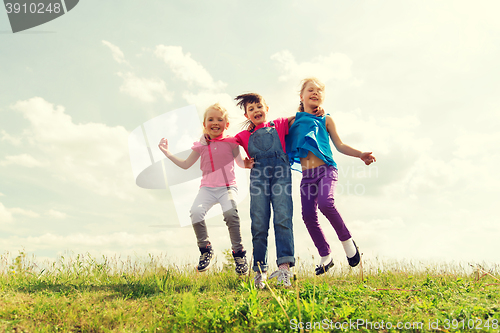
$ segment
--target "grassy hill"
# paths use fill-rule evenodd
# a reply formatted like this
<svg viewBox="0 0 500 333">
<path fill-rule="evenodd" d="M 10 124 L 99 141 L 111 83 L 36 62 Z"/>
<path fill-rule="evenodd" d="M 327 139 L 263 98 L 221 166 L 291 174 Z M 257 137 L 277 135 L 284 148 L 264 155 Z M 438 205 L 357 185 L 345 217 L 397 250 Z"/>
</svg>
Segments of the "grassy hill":
<svg viewBox="0 0 500 333">
<path fill-rule="evenodd" d="M 79 255 L 69 258 L 61 257 L 58 261 L 42 267 L 21 252 L 16 258 L 10 260 L 4 256 L 0 264 L 0 330 L 6 332 L 278 332 L 286 331 L 401 332 L 500 332 L 500 285 L 498 266 L 487 268 L 479 265 L 463 266 L 436 265 L 417 267 L 411 263 L 364 263 L 364 267 L 351 268 L 338 263 L 331 272 L 319 277 L 312 275 L 314 267 L 299 263 L 294 270 L 295 278 L 291 289 L 276 287 L 271 279 L 266 290 L 255 290 L 251 276 L 238 277 L 232 270 L 232 265 L 226 264 L 203 273 L 197 273 L 192 266 L 178 267 L 165 259 L 152 257 L 140 260 Z"/>
</svg>

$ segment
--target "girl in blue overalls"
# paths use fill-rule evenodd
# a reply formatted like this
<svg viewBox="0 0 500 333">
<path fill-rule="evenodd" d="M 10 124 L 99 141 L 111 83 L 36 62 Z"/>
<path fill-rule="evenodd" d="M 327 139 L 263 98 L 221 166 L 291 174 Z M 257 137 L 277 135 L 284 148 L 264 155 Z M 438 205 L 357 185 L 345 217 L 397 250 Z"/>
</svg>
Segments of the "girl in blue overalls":
<svg viewBox="0 0 500 333">
<path fill-rule="evenodd" d="M 295 265 L 292 215 L 291 178 L 290 164 L 285 149 L 285 135 L 288 134 L 289 122 L 295 117 L 287 118 L 279 118 L 273 121 L 267 122 L 268 107 L 261 95 L 252 93 L 236 96 L 237 103 L 245 112 L 245 116 L 248 120 L 246 124 L 246 129 L 235 136 L 239 144 L 243 146 L 248 156 L 255 162 L 250 175 L 250 193 L 251 197 L 250 208 L 254 264 L 253 269 L 257 274 L 254 279 L 256 288 L 264 288 L 268 270 L 267 255 L 268 232 L 272 205 L 277 258 L 278 271 L 271 274 L 269 278 L 278 277 L 278 283 L 286 287 L 291 285 L 289 268 Z"/>
</svg>

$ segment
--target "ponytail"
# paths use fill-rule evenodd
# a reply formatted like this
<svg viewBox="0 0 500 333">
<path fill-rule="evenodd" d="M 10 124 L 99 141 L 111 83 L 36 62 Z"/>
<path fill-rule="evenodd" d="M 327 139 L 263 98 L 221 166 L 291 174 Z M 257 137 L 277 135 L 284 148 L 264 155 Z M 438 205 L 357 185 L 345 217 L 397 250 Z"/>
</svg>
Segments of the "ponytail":
<svg viewBox="0 0 500 333">
<path fill-rule="evenodd" d="M 298 112 L 305 112 L 303 103 L 301 100 L 299 103 Z"/>
</svg>

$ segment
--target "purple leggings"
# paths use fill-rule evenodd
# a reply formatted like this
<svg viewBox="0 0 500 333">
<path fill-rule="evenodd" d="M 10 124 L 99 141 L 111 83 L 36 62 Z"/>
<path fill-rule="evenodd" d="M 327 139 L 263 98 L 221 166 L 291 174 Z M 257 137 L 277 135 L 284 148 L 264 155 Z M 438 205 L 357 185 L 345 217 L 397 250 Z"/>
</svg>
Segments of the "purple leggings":
<svg viewBox="0 0 500 333">
<path fill-rule="evenodd" d="M 330 247 L 326 239 L 318 220 L 317 207 L 330 222 L 337 234 L 340 241 L 348 240 L 351 236 L 342 218 L 335 207 L 333 194 L 338 177 L 337 168 L 327 165 L 322 165 L 313 169 L 303 170 L 303 176 L 300 187 L 301 192 L 302 214 L 304 222 L 313 241 L 319 252 L 319 255 L 323 257 L 331 253 Z"/>
</svg>

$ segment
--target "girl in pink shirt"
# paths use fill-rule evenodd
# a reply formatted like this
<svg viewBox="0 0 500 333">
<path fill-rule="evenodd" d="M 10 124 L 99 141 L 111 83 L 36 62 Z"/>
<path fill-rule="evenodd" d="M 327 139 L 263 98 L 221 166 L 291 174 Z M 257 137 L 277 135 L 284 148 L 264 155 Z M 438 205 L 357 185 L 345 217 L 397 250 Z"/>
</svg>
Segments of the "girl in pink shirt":
<svg viewBox="0 0 500 333">
<path fill-rule="evenodd" d="M 192 152 L 186 160 L 181 160 L 168 150 L 168 141 L 164 138 L 160 141 L 159 148 L 170 160 L 183 169 L 188 169 L 201 157 L 200 167 L 202 171 L 202 179 L 199 192 L 190 210 L 191 218 L 201 255 L 197 269 L 201 272 L 209 268 L 213 254 L 213 249 L 208 237 L 205 219 L 206 212 L 217 203 L 221 205 L 225 221 L 229 231 L 236 268 L 235 269 L 238 274 L 245 274 L 248 270 L 246 259 L 246 253 L 241 242 L 240 221 L 234 198 L 237 192 L 234 170 L 234 159 L 241 166 L 251 167 L 252 163 L 248 158 L 244 163 L 239 154 L 239 148 L 235 138 L 223 135 L 229 124 L 227 111 L 217 103 L 206 109 L 203 122 L 204 132 L 207 142 L 195 142 L 192 148 Z"/>
</svg>

